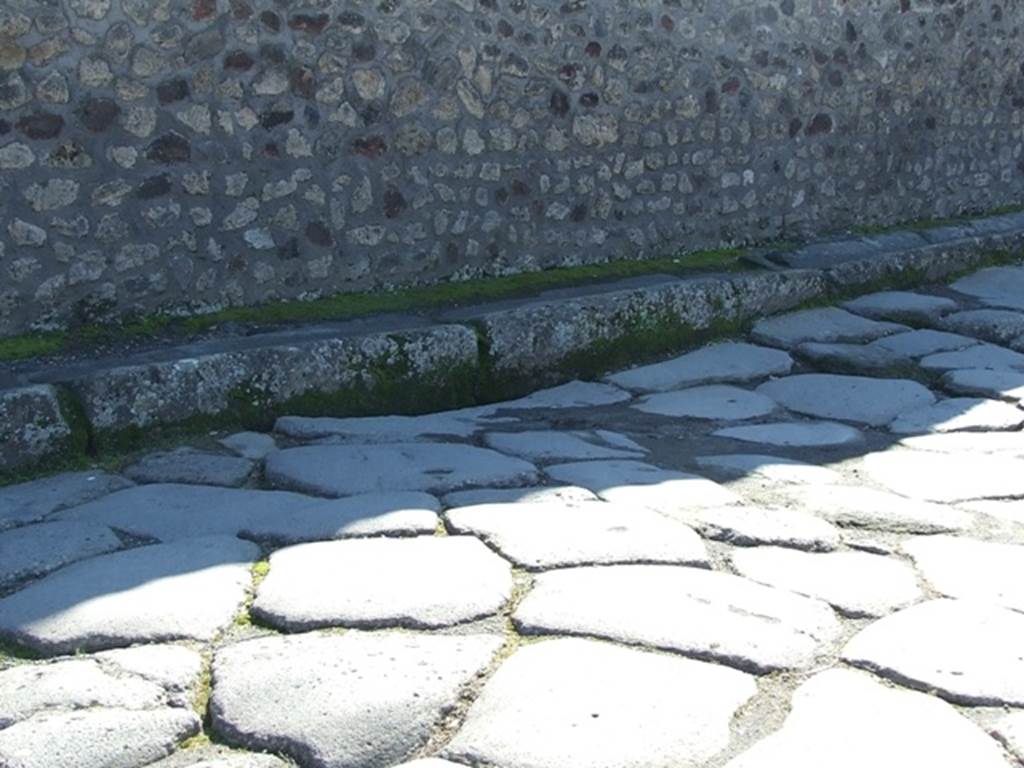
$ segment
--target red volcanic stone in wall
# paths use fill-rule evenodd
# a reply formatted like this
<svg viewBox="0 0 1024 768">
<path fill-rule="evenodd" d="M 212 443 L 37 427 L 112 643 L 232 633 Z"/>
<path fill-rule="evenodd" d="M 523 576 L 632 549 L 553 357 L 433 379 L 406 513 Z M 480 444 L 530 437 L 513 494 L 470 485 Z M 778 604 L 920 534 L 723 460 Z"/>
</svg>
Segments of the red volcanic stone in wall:
<svg viewBox="0 0 1024 768">
<path fill-rule="evenodd" d="M 670 32 L 674 30 L 675 26 L 674 20 L 668 15 L 663 15 L 660 20 L 660 26 L 666 31 Z"/>
<path fill-rule="evenodd" d="M 302 66 L 292 67 L 289 73 L 289 82 L 291 91 L 296 95 L 306 99 L 310 99 L 314 97 L 316 88 L 316 82 L 314 73 L 310 68 Z"/>
<path fill-rule="evenodd" d="M 237 20 L 244 20 L 249 18 L 253 15 L 254 11 L 251 5 L 244 0 L 230 0 L 230 5 L 232 17 Z"/>
<path fill-rule="evenodd" d="M 244 51 L 232 51 L 225 56 L 224 63 L 224 68 L 227 69 L 241 71 L 246 71 L 252 68 L 255 64 L 255 60 L 251 55 Z"/>
<path fill-rule="evenodd" d="M 328 228 L 321 221 L 314 221 L 306 225 L 305 233 L 308 240 L 315 245 L 323 247 L 329 247 L 334 244 L 333 238 Z"/>
<path fill-rule="evenodd" d="M 407 202 L 405 198 L 399 190 L 393 186 L 389 186 L 386 190 L 383 197 L 385 218 L 396 218 L 406 208 Z"/>
<path fill-rule="evenodd" d="M 387 144 L 381 136 L 377 135 L 367 137 L 355 140 L 352 145 L 354 153 L 373 159 L 381 157 L 387 150 Z"/>
<path fill-rule="evenodd" d="M 807 125 L 806 132 L 807 136 L 812 136 L 831 132 L 833 128 L 833 120 L 828 114 L 818 113 L 812 118 L 811 122 Z"/>
<path fill-rule="evenodd" d="M 188 97 L 190 90 L 188 81 L 182 78 L 177 78 L 159 84 L 156 89 L 157 98 L 160 103 L 164 105 L 183 100 Z"/>
<path fill-rule="evenodd" d="M 20 118 L 15 125 L 19 131 L 30 139 L 39 140 L 51 139 L 59 136 L 66 124 L 62 116 L 50 113 L 40 112 Z"/>
<path fill-rule="evenodd" d="M 260 14 L 260 21 L 264 27 L 270 31 L 275 32 L 280 31 L 281 25 L 281 20 L 277 13 L 270 11 L 265 11 Z"/>
<path fill-rule="evenodd" d="M 193 7 L 193 19 L 198 21 L 207 19 L 213 16 L 217 13 L 217 0 L 194 0 Z"/>
<path fill-rule="evenodd" d="M 86 129 L 95 133 L 106 131 L 115 121 L 121 113 L 120 107 L 110 98 L 88 98 L 82 102 L 76 113 L 79 120 Z"/>
<path fill-rule="evenodd" d="M 293 14 L 289 19 L 289 27 L 294 30 L 303 32 L 314 35 L 320 34 L 329 23 L 330 17 L 326 14 L 301 14 Z"/>
<path fill-rule="evenodd" d="M 147 149 L 146 157 L 151 160 L 166 164 L 185 162 L 191 159 L 191 144 L 185 137 L 173 132 L 168 132 L 152 142 Z"/>
</svg>

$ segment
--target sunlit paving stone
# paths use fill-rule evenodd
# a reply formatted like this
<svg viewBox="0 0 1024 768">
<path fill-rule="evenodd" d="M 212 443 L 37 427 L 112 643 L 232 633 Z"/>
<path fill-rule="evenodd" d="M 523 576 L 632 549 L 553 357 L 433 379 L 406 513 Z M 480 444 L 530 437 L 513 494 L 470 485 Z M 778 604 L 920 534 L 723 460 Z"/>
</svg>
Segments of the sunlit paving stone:
<svg viewBox="0 0 1024 768">
<path fill-rule="evenodd" d="M 949 391 L 960 394 L 985 396 L 1024 403 L 1024 372 L 977 369 L 965 369 L 947 372 L 942 379 L 942 386 Z"/>
<path fill-rule="evenodd" d="M 474 537 L 426 537 L 406 539 L 381 538 L 305 544 L 280 550 L 271 555 L 269 574 L 259 587 L 252 609 L 254 617 L 290 632 L 329 626 L 390 626 L 435 627 L 448 626 L 496 613 L 511 596 L 512 582 L 510 566 Z"/>
<path fill-rule="evenodd" d="M 862 630 L 849 641 L 841 653 L 846 661 L 908 686 L 934 692 L 950 701 L 969 705 L 1024 706 L 1024 614 L 987 603 L 961 600 L 939 599 L 916 605 L 881 619 Z"/>
<path fill-rule="evenodd" d="M 236 487 L 244 484 L 254 469 L 253 461 L 239 457 L 198 451 L 185 448 L 170 452 L 149 454 L 123 470 L 128 478 L 141 483 L 188 483 L 229 487 Z"/>
<path fill-rule="evenodd" d="M 132 534 L 167 541 L 211 535 L 241 535 L 251 539 L 283 544 L 366 535 L 408 535 L 435 531 L 440 505 L 435 497 L 421 492 L 398 492 L 360 495 L 339 499 L 327 500 L 289 492 L 253 490 L 166 484 L 133 487 L 87 504 L 58 513 L 57 519 L 106 525 Z"/>
<path fill-rule="evenodd" d="M 1002 499 L 1000 500 L 988 500 L 968 502 L 959 505 L 962 509 L 983 514 L 1002 521 L 1024 525 L 1024 499 Z"/>
<path fill-rule="evenodd" d="M 643 448 L 625 436 L 603 431 L 585 432 L 528 431 L 519 433 L 489 432 L 483 438 L 487 446 L 500 452 L 534 461 L 547 460 L 571 460 L 631 458 L 642 458 L 647 454 Z"/>
<path fill-rule="evenodd" d="M 908 411 L 890 423 L 888 429 L 896 434 L 922 434 L 963 431 L 1002 430 L 1013 430 L 1024 424 L 1024 410 L 1000 401 L 975 398 L 950 398 L 920 409 Z"/>
<path fill-rule="evenodd" d="M 120 540 L 109 527 L 90 523 L 61 522 L 45 522 L 0 532 L 0 588 L 6 588 L 24 579 L 43 575 L 75 561 L 116 550 L 122 546 Z"/>
<path fill-rule="evenodd" d="M 866 346 L 897 354 L 905 358 L 919 358 L 938 353 L 958 350 L 977 345 L 979 340 L 967 336 L 929 329 L 920 329 L 881 338 L 872 342 Z"/>
<path fill-rule="evenodd" d="M 799 461 L 775 456 L 759 454 L 724 454 L 726 455 L 700 456 L 694 459 L 699 466 L 718 470 L 725 474 L 743 477 L 751 475 L 774 481 L 785 483 L 834 483 L 842 479 L 840 474 L 830 469 Z"/>
<path fill-rule="evenodd" d="M 306 767 L 396 765 L 425 743 L 438 720 L 458 703 L 461 689 L 487 667 L 503 642 L 500 636 L 451 636 L 409 633 L 354 633 L 319 633 L 252 640 L 221 649 L 215 656 L 210 711 L 213 730 L 222 739 L 239 747 L 283 753 Z"/>
<path fill-rule="evenodd" d="M 476 486 L 514 486 L 535 484 L 539 476 L 533 464 L 491 450 L 468 445 L 437 443 L 407 443 L 388 445 L 329 445 L 300 447 L 275 452 L 267 458 L 265 472 L 267 480 L 276 487 L 332 497 L 374 492 L 403 491 L 423 491 L 440 493 Z"/>
<path fill-rule="evenodd" d="M 100 652 L 91 656 L 107 668 L 122 674 L 127 673 L 161 685 L 168 694 L 170 703 L 180 706 L 193 706 L 196 689 L 205 665 L 202 655 L 191 648 L 169 644 L 149 644 Z"/>
<path fill-rule="evenodd" d="M 182 708 L 167 708 L 148 710 L 131 710 L 99 708 L 78 711 L 42 713 L 0 731 L 0 765 L 16 768 L 142 768 L 169 754 L 183 741 L 199 732 L 200 720 L 193 711 Z"/>
<path fill-rule="evenodd" d="M 909 498 L 862 486 L 832 485 L 808 485 L 783 489 L 799 509 L 827 519 L 839 525 L 903 533 L 939 533 L 964 530 L 973 524 L 972 515 L 947 506 Z"/>
<path fill-rule="evenodd" d="M 56 475 L 52 477 L 0 488 L 0 530 L 41 520 L 55 511 L 87 502 L 132 485 L 131 481 L 116 475 L 100 472 L 76 472 Z"/>
<path fill-rule="evenodd" d="M 986 304 L 993 306 L 1020 309 L 1024 309 L 1024 267 L 996 267 L 982 270 L 956 281 L 951 287 L 960 293 L 976 297 Z"/>
<path fill-rule="evenodd" d="M 828 604 L 728 574 L 701 569 L 652 565 L 629 565 L 579 568 L 542 573 L 512 616 L 518 628 L 525 633 L 561 633 L 590 635 L 666 649 L 751 670 L 805 668 L 837 638 L 842 628 Z"/>
<path fill-rule="evenodd" d="M 709 346 L 664 362 L 635 368 L 608 376 L 608 381 L 631 390 L 642 392 L 659 392 L 705 384 L 753 381 L 771 376 L 788 374 L 794 362 L 786 352 L 770 348 L 739 342 L 726 342 Z"/>
<path fill-rule="evenodd" d="M 918 537 L 904 543 L 903 548 L 911 557 L 924 578 L 935 590 L 946 596 L 998 604 L 1024 612 L 1024 546 L 1003 543 L 987 542 L 952 536 Z"/>
<path fill-rule="evenodd" d="M 730 506 L 726 507 L 694 508 L 679 510 L 674 516 L 690 525 L 706 538 L 740 546 L 775 545 L 813 551 L 827 551 L 837 548 L 841 538 L 839 530 L 828 522 L 811 514 L 789 509 L 775 509 L 753 506 Z"/>
<path fill-rule="evenodd" d="M 250 565 L 260 556 L 256 545 L 227 537 L 206 537 L 138 548 L 97 557 L 70 565 L 0 600 L 0 637 L 48 654 L 118 647 L 136 643 L 180 639 L 209 640 L 231 621 L 243 603 L 251 580 Z"/>
<path fill-rule="evenodd" d="M 817 417 L 880 426 L 887 424 L 902 413 L 934 403 L 936 398 L 926 387 L 914 381 L 828 374 L 804 374 L 774 380 L 760 386 L 757 391 L 773 399 L 794 412 Z"/>
<path fill-rule="evenodd" d="M 1024 313 L 998 309 L 984 309 L 959 312 L 945 317 L 940 324 L 942 328 L 1013 348 L 1016 342 L 1024 336 Z"/>
<path fill-rule="evenodd" d="M 650 509 L 600 502 L 575 505 L 552 503 L 480 505 L 454 509 L 445 512 L 445 519 L 454 532 L 477 535 L 515 563 L 526 568 L 537 569 L 577 565 L 648 562 L 694 565 L 708 564 L 707 552 L 699 536 L 690 527 Z"/>
<path fill-rule="evenodd" d="M 738 549 L 731 554 L 732 564 L 739 574 L 759 582 L 826 601 L 843 614 L 854 617 L 878 617 L 923 598 L 912 569 L 898 559 L 858 552 L 810 553 L 774 547 Z"/>
<path fill-rule="evenodd" d="M 758 322 L 751 333 L 752 339 L 758 343 L 787 348 L 791 348 L 806 342 L 868 342 L 881 337 L 908 330 L 906 326 L 894 323 L 871 320 L 834 307 L 804 310 L 771 318 Z"/>
<path fill-rule="evenodd" d="M 862 442 L 864 438 L 862 433 L 854 427 L 833 422 L 774 422 L 770 423 L 730 427 L 713 432 L 715 436 L 750 443 L 783 447 L 833 447 L 851 445 Z"/>
<path fill-rule="evenodd" d="M 723 750 L 729 742 L 731 717 L 757 691 L 753 678 L 742 672 L 689 659 L 619 647 L 591 640 L 557 639 L 522 647 L 498 669 L 470 710 L 464 724 L 444 753 L 459 761 L 516 768 L 604 768 L 608 766 L 696 768 Z"/>
<path fill-rule="evenodd" d="M 939 502 L 952 502 L 976 499 L 1024 496 L 1024 460 L 990 455 L 946 454 L 922 451 L 894 449 L 881 453 L 868 454 L 863 461 L 869 476 L 875 481 L 904 496 Z"/>
<path fill-rule="evenodd" d="M 713 385 L 673 392 L 650 395 L 637 402 L 632 407 L 645 413 L 681 418 L 729 421 L 745 420 L 769 415 L 778 408 L 777 404 L 769 398 L 737 387 L 721 385 Z"/>
<path fill-rule="evenodd" d="M 958 304 L 951 299 L 942 297 L 905 291 L 887 291 L 865 295 L 842 304 L 843 309 L 874 319 L 883 320 L 925 322 L 934 320 L 958 308 Z"/>
<path fill-rule="evenodd" d="M 637 461 L 590 461 L 554 465 L 545 468 L 545 472 L 556 481 L 582 486 L 594 492 L 607 501 L 646 507 L 669 513 L 680 508 L 696 506 L 718 506 L 740 502 L 740 497 L 720 485 L 700 476 L 661 468 Z"/>
<path fill-rule="evenodd" d="M 999 346 L 988 344 L 980 344 L 969 348 L 929 355 L 920 360 L 920 366 L 928 371 L 940 372 L 961 369 L 979 369 L 1024 371 L 1024 354 Z"/>
<path fill-rule="evenodd" d="M 991 731 L 1019 760 L 1024 761 L 1024 712 L 1017 712 L 1003 717 L 992 727 Z"/>
<path fill-rule="evenodd" d="M 177 753 L 163 760 L 151 764 L 146 768 L 292 768 L 292 764 L 284 761 L 272 755 L 240 752 L 228 752 L 222 749 L 217 750 L 197 748 L 191 748 Z"/>
<path fill-rule="evenodd" d="M 562 485 L 546 487 L 541 486 L 520 488 L 484 488 L 453 492 L 445 495 L 442 500 L 445 507 L 450 508 L 487 504 L 524 503 L 544 503 L 551 502 L 568 505 L 599 501 L 599 497 L 591 491 L 577 486 Z"/>
<path fill-rule="evenodd" d="M 945 702 L 921 693 L 890 688 L 863 673 L 840 669 L 820 673 L 801 685 L 794 694 L 792 708 L 782 728 L 726 764 L 726 768 L 845 768 L 923 766 L 934 768 L 1008 768 L 999 747 L 984 731 Z"/>
<path fill-rule="evenodd" d="M 1018 431 L 1014 432 L 989 432 L 937 434 L 900 438 L 898 445 L 916 450 L 952 454 L 962 453 L 971 454 L 1005 454 L 1010 457 L 1017 456 L 1024 457 L 1024 433 Z"/>
</svg>

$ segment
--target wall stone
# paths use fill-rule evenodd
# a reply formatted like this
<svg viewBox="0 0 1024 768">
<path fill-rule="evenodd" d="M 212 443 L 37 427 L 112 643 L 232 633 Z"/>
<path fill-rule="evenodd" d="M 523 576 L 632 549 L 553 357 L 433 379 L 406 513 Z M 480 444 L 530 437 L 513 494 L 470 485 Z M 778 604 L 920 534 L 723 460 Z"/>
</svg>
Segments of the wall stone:
<svg viewBox="0 0 1024 768">
<path fill-rule="evenodd" d="M 861 223 L 881 223 L 995 207 L 1023 199 L 1024 4 L 1002 0 L 435 0 L 3 0 L 0 17 L 0 335 L 156 312 L 190 313 L 273 300 L 473 277 L 798 235 Z"/>
</svg>

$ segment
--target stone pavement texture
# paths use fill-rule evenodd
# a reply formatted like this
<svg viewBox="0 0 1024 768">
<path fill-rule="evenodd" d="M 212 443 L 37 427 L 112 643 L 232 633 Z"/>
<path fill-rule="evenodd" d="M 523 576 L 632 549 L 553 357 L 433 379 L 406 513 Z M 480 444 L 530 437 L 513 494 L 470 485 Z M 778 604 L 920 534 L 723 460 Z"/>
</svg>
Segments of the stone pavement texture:
<svg viewBox="0 0 1024 768">
<path fill-rule="evenodd" d="M 983 270 L 949 285 L 880 294 L 762 321 L 750 335 L 611 375 L 601 382 L 575 382 L 514 401 L 437 414 L 346 419 L 283 417 L 272 434 L 238 433 L 137 457 L 120 470 L 71 473 L 0 489 L 0 765 L 4 768 L 565 768 L 774 768 L 781 766 L 1012 768 L 1024 760 L 1024 267 Z"/>
</svg>

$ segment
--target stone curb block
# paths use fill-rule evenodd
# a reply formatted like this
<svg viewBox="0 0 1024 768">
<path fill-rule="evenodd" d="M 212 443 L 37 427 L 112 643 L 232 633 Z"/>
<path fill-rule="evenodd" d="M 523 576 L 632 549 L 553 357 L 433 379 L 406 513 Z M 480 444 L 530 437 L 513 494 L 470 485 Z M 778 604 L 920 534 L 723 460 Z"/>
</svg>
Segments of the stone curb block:
<svg viewBox="0 0 1024 768">
<path fill-rule="evenodd" d="M 71 439 L 72 431 L 61 410 L 56 388 L 48 385 L 38 385 L 4 391 L 0 391 L 0 469 L 8 469 L 33 463 L 63 450 Z"/>
</svg>

